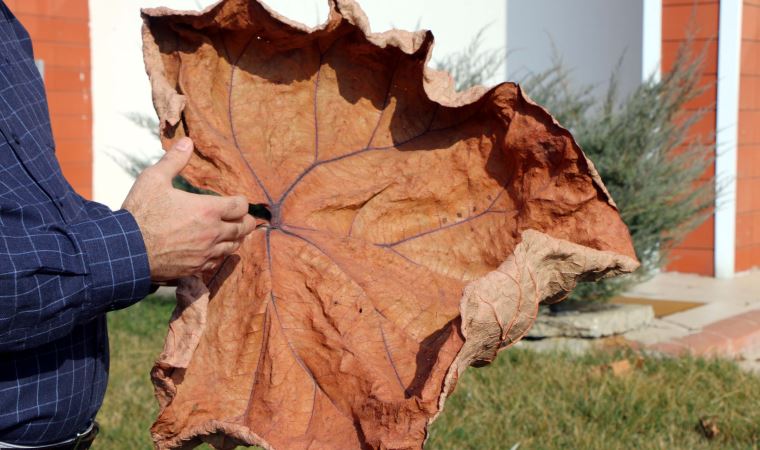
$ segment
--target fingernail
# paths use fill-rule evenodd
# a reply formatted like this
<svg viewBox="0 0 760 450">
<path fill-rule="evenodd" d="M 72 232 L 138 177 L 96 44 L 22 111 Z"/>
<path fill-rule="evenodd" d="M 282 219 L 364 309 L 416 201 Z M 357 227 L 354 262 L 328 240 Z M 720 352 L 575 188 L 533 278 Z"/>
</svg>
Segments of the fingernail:
<svg viewBox="0 0 760 450">
<path fill-rule="evenodd" d="M 177 150 L 185 152 L 190 151 L 193 149 L 193 143 L 191 139 L 186 137 L 184 137 L 179 140 L 175 146 Z"/>
</svg>

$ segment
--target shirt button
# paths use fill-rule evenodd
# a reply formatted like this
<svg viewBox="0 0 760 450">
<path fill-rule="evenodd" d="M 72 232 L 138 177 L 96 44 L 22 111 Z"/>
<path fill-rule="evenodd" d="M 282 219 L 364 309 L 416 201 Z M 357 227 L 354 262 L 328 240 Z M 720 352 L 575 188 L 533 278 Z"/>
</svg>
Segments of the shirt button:
<svg viewBox="0 0 760 450">
<path fill-rule="evenodd" d="M 18 135 L 19 134 L 13 133 L 12 132 L 11 136 L 13 140 L 16 144 L 20 144 L 20 139 Z"/>
</svg>

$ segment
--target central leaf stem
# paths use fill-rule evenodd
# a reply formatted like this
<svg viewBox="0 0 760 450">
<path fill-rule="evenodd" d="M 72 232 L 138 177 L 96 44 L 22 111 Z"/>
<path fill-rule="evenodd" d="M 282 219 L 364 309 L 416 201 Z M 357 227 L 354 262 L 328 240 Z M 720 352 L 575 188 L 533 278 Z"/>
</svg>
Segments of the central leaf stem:
<svg viewBox="0 0 760 450">
<path fill-rule="evenodd" d="M 271 214 L 270 225 L 271 228 L 276 229 L 280 227 L 281 223 L 281 212 L 279 203 L 274 203 L 269 209 Z"/>
</svg>

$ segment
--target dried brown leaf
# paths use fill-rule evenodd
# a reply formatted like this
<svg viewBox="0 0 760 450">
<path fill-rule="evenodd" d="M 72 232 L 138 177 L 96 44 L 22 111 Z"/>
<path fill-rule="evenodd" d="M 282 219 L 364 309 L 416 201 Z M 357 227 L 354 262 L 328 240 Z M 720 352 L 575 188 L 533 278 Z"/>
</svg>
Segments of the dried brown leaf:
<svg viewBox="0 0 760 450">
<path fill-rule="evenodd" d="M 717 425 L 717 419 L 714 417 L 704 417 L 699 419 L 698 426 L 697 428 L 704 437 L 710 440 L 716 437 L 720 432 L 720 431 Z"/>
<path fill-rule="evenodd" d="M 607 374 L 617 377 L 625 376 L 631 373 L 634 367 L 626 358 L 609 363 L 593 366 L 589 369 L 589 373 L 594 376 L 599 376 Z M 638 360 L 636 366 L 638 369 Z"/>
<path fill-rule="evenodd" d="M 613 376 L 623 376 L 628 374 L 632 372 L 633 367 L 627 359 L 615 361 L 609 364 L 610 371 Z"/>
<path fill-rule="evenodd" d="M 513 83 L 455 93 L 449 76 L 426 69 L 434 38 L 428 31 L 373 34 L 355 1 L 333 1 L 328 21 L 314 30 L 285 19 L 254 0 L 225 0 L 201 13 L 177 12 L 163 8 L 144 10 L 144 53 L 165 146 L 187 134 L 196 142 L 196 153 L 183 175 L 195 185 L 227 195 L 244 194 L 250 203 L 266 205 L 272 217 L 211 277 L 184 280 L 178 292 L 179 303 L 163 353 L 152 373 L 161 410 L 152 432 L 158 448 L 191 448 L 204 439 L 221 449 L 249 443 L 277 449 L 419 448 L 462 369 L 493 360 L 499 350 L 523 337 L 535 318 L 538 303 L 559 300 L 579 282 L 634 270 L 637 265 L 628 232 L 595 170 L 566 130 Z"/>
</svg>

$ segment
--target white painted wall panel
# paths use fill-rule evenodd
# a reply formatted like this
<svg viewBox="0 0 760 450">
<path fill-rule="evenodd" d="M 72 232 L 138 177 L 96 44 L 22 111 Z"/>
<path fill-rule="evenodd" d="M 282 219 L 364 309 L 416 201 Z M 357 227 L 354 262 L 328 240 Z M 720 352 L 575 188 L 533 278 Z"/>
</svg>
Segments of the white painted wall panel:
<svg viewBox="0 0 760 450">
<path fill-rule="evenodd" d="M 612 73 L 622 58 L 619 80 L 621 94 L 629 94 L 642 80 L 642 46 L 643 0 L 507 0 L 507 46 L 509 53 L 507 65 L 508 77 L 516 79 L 531 73 L 540 72 L 550 67 L 555 50 L 572 72 L 573 81 L 581 85 L 596 85 L 601 87 L 596 92 L 604 92 Z"/>
<path fill-rule="evenodd" d="M 150 134 L 132 124 L 123 114 L 131 112 L 154 114 L 150 99 L 150 89 L 142 62 L 139 11 L 141 7 L 166 6 L 178 9 L 196 9 L 214 2 L 207 0 L 90 0 L 92 51 L 92 75 L 94 126 L 94 198 L 114 208 L 119 208 L 133 181 L 108 155 L 119 149 L 149 155 L 160 155 L 159 143 Z M 506 36 L 506 0 L 479 0 L 471 3 L 458 0 L 366 0 L 361 3 L 368 15 L 374 31 L 382 31 L 394 27 L 406 29 L 425 28 L 433 30 L 436 37 L 435 57 L 463 48 L 482 27 L 489 26 L 485 35 L 484 48 L 504 48 Z M 268 4 L 280 12 L 303 23 L 313 26 L 324 21 L 327 13 L 327 0 L 269 0 Z M 502 72 L 493 81 L 504 77 Z"/>
<path fill-rule="evenodd" d="M 715 273 L 716 278 L 729 278 L 734 276 L 736 265 L 736 235 L 738 138 L 740 81 L 741 73 L 742 18 L 743 4 L 742 0 L 723 0 L 720 4 L 719 24 L 718 73 L 716 115 L 716 134 L 717 150 L 715 164 L 715 175 L 720 194 L 716 200 L 715 219 L 715 251 L 714 255 Z"/>
</svg>

